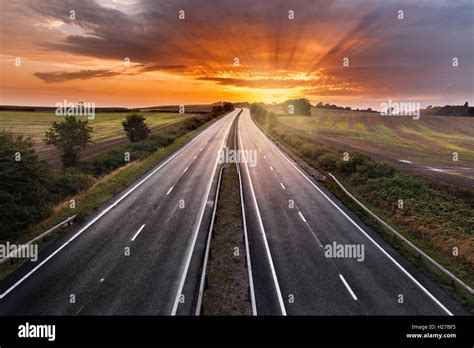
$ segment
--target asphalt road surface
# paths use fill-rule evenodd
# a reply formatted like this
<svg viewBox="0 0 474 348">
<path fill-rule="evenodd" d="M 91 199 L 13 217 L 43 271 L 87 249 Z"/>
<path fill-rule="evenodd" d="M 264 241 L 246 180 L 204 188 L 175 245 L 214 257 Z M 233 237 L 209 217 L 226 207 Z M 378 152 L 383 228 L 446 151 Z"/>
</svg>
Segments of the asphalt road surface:
<svg viewBox="0 0 474 348">
<path fill-rule="evenodd" d="M 213 207 L 218 168 L 218 155 L 227 137 L 233 121 L 239 109 L 216 121 L 184 147 L 147 173 L 77 226 L 42 252 L 38 261 L 27 263 L 0 283 L 0 315 L 150 315 L 191 314 L 192 310 L 206 236 Z"/>
<path fill-rule="evenodd" d="M 320 185 L 311 179 L 290 159 L 277 148 L 254 123 L 247 108 L 239 116 L 238 136 L 241 150 L 256 151 L 256 165 L 250 165 L 250 152 L 244 152 L 248 157 L 247 163 L 241 163 L 243 190 L 252 267 L 257 315 L 445 315 L 466 313 L 444 293 L 400 256 Z M 334 244 L 364 248 L 364 257 L 325 257 L 325 246 Z"/>
<path fill-rule="evenodd" d="M 27 263 L 0 283 L 0 315 L 194 315 L 201 270 L 220 166 L 218 155 L 228 136 L 233 122 L 240 110 L 236 110 L 218 120 L 183 147 L 137 180 L 42 252 L 38 261 Z M 240 149 L 253 152 L 244 152 L 248 161 L 255 155 L 256 163 L 240 163 L 253 285 L 250 293 L 255 295 L 256 315 L 448 315 L 466 313 L 442 291 L 393 250 L 376 234 L 277 148 L 254 124 L 247 109 L 243 109 L 238 120 L 237 137 Z M 363 257 L 327 257 L 325 247 L 334 243 L 341 246 L 352 245 L 364 250 Z"/>
</svg>

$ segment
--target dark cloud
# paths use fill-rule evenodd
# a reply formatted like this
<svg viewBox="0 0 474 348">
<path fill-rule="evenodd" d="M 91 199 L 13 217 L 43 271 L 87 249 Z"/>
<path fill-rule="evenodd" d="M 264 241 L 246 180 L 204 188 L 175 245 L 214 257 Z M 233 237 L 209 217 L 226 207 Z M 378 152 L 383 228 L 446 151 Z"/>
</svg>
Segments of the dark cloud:
<svg viewBox="0 0 474 348">
<path fill-rule="evenodd" d="M 22 2 L 32 18 L 41 24 L 47 20 L 60 21 L 80 28 L 83 34 L 65 35 L 62 40 L 39 40 L 42 48 L 76 55 L 120 61 L 127 57 L 143 71 L 167 71 L 171 73 L 191 75 L 202 81 L 212 81 L 220 85 L 262 88 L 292 88 L 298 86 L 307 87 L 308 93 L 353 94 L 371 90 L 376 93 L 439 95 L 473 94 L 472 72 L 474 68 L 474 55 L 472 41 L 474 34 L 472 20 L 474 6 L 471 0 L 416 2 L 403 0 L 386 2 L 370 0 L 349 1 L 337 0 L 274 0 L 140 0 L 130 12 L 119 6 L 115 8 L 105 7 L 93 0 L 32 0 Z M 115 75 L 110 71 L 91 71 L 40 73 L 34 75 L 48 82 L 53 82 Z M 326 75 L 320 80 L 285 79 L 283 75 L 298 72 L 310 74 L 323 70 Z M 243 76 L 254 72 L 277 77 L 268 79 Z M 451 57 L 458 57 L 461 65 L 454 71 L 451 65 Z M 350 67 L 342 69 L 343 57 L 349 58 Z M 185 20 L 178 20 L 178 10 L 185 10 Z M 295 20 L 288 20 L 288 10 L 295 11 Z M 404 20 L 397 19 L 397 10 L 404 10 Z M 240 67 L 233 67 L 234 56 L 240 58 Z M 76 20 L 69 19 L 70 9 L 75 11 Z"/>
<path fill-rule="evenodd" d="M 188 67 L 185 65 L 163 65 L 153 64 L 151 65 L 145 65 L 141 67 L 140 71 L 146 72 L 163 71 L 182 71 L 186 69 Z"/>
<path fill-rule="evenodd" d="M 77 72 L 40 72 L 34 73 L 34 77 L 35 76 L 47 83 L 53 83 L 64 82 L 77 79 L 83 80 L 101 77 L 112 77 L 118 75 L 119 73 L 113 71 L 105 70 L 82 70 Z"/>
</svg>

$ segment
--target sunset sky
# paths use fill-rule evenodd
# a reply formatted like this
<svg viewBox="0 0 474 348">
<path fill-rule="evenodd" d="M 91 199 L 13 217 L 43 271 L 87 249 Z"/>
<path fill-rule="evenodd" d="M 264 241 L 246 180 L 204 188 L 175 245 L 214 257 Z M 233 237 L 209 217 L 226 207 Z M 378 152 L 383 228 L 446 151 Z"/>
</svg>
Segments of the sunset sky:
<svg viewBox="0 0 474 348">
<path fill-rule="evenodd" d="M 389 100 L 421 102 L 421 106 L 469 103 L 474 104 L 473 74 L 474 70 L 474 1 L 422 1 L 350 1 L 192 0 L 0 0 L 1 49 L 0 54 L 0 105 L 53 105 L 61 100 L 95 102 L 97 106 L 146 106 L 170 104 L 194 104 L 215 102 L 220 100 L 280 102 L 292 97 L 306 97 L 314 103 L 322 101 L 355 107 L 380 108 L 380 103 Z M 459 67 L 452 67 L 452 57 L 458 57 Z M 349 67 L 343 67 L 344 57 L 349 58 Z M 398 19 L 398 10 L 403 10 L 404 19 Z M 184 10 L 184 21 L 179 18 L 179 10 Z M 289 11 L 294 11 L 294 19 L 289 19 Z M 235 66 L 235 58 L 239 59 L 239 66 Z M 73 10 L 76 18 L 69 18 Z"/>
</svg>

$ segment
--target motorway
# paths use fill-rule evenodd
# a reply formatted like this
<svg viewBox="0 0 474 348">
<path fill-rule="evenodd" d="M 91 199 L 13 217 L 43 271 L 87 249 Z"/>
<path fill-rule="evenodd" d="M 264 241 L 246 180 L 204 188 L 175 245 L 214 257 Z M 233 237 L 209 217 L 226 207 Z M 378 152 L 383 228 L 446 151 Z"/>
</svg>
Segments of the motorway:
<svg viewBox="0 0 474 348">
<path fill-rule="evenodd" d="M 37 262 L 28 262 L 0 283 L 0 315 L 157 315 L 192 314 L 195 295 L 209 223 L 214 202 L 218 168 L 218 155 L 229 133 L 233 121 L 239 110 L 235 110 L 212 124 L 189 143 L 133 183 L 122 192 L 42 252 Z"/>
<path fill-rule="evenodd" d="M 436 286 L 402 258 L 367 226 L 320 185 L 310 178 L 257 127 L 251 118 L 248 109 L 244 109 L 239 118 L 238 133 L 240 150 L 257 152 L 257 165 L 252 166 L 247 163 L 241 163 L 244 197 L 257 315 L 439 315 L 466 314 L 463 310 Z M 330 258 L 325 256 L 325 246 L 335 242 L 340 245 L 364 245 L 365 256 L 362 262 L 350 257 Z"/>
<path fill-rule="evenodd" d="M 194 315 L 206 242 L 213 210 L 219 169 L 218 155 L 228 137 L 232 124 L 240 110 L 235 110 L 212 124 L 179 150 L 143 175 L 119 194 L 45 249 L 37 262 L 28 262 L 0 283 L 0 315 Z M 304 173 L 301 168 L 268 139 L 251 119 L 248 109 L 243 109 L 238 119 L 237 138 L 240 150 L 255 151 L 257 161 L 255 166 L 240 162 L 242 188 L 252 284 L 250 290 L 255 315 L 439 315 L 466 314 L 455 302 L 403 258 L 318 183 Z M 364 245 L 364 261 L 353 258 L 327 258 L 323 247 L 334 242 L 343 245 Z"/>
</svg>

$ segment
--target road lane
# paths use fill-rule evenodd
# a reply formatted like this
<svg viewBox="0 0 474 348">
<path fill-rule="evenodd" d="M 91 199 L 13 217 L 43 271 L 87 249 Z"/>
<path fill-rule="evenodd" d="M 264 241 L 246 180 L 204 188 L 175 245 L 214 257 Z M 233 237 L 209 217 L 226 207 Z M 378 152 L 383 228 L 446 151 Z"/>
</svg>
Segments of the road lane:
<svg viewBox="0 0 474 348">
<path fill-rule="evenodd" d="M 215 175 L 214 161 L 238 111 L 234 111 L 211 125 L 199 135 L 185 148 L 132 192 L 20 283 L 16 283 L 37 265 L 28 263 L 0 283 L 0 293 L 5 295 L 0 301 L 0 314 L 52 314 L 56 315 L 101 314 L 170 314 L 172 309 L 194 233 L 199 224 L 206 230 L 208 211 L 212 204 L 206 204 L 201 224 L 200 215 L 203 200 L 208 198 L 206 188 L 214 187 Z M 114 203 L 114 198 L 92 216 L 69 232 L 40 255 L 39 263 L 65 243 L 98 214 Z M 138 236 L 132 241 L 133 235 L 144 225 Z"/>
<path fill-rule="evenodd" d="M 244 109 L 239 120 L 242 149 L 257 151 L 257 166 L 248 168 L 259 209 L 268 240 L 287 314 L 343 315 L 347 314 L 390 315 L 446 315 L 452 312 L 461 313 L 461 309 L 442 292 L 405 261 L 341 204 L 337 203 L 350 219 L 334 207 L 332 203 L 308 181 L 272 143 L 251 120 L 248 109 Z M 278 306 L 275 294 L 272 301 L 268 301 L 268 280 L 260 283 L 259 278 L 269 274 L 267 261 L 253 257 L 252 262 L 256 264 L 254 271 L 257 308 L 260 313 L 276 314 Z M 365 249 L 365 257 L 362 263 L 353 258 L 327 258 L 323 247 L 334 242 L 340 244 L 363 245 Z M 260 231 L 254 223 L 249 227 L 251 255 L 263 255 L 264 251 L 258 238 Z M 252 216 L 257 208 L 252 204 L 250 184 L 246 180 L 244 190 L 248 215 Z M 351 218 L 364 228 L 382 248 L 377 247 L 366 235 L 356 228 Z M 409 277 L 402 269 L 410 269 Z M 411 279 L 412 274 L 417 278 Z"/>
</svg>

